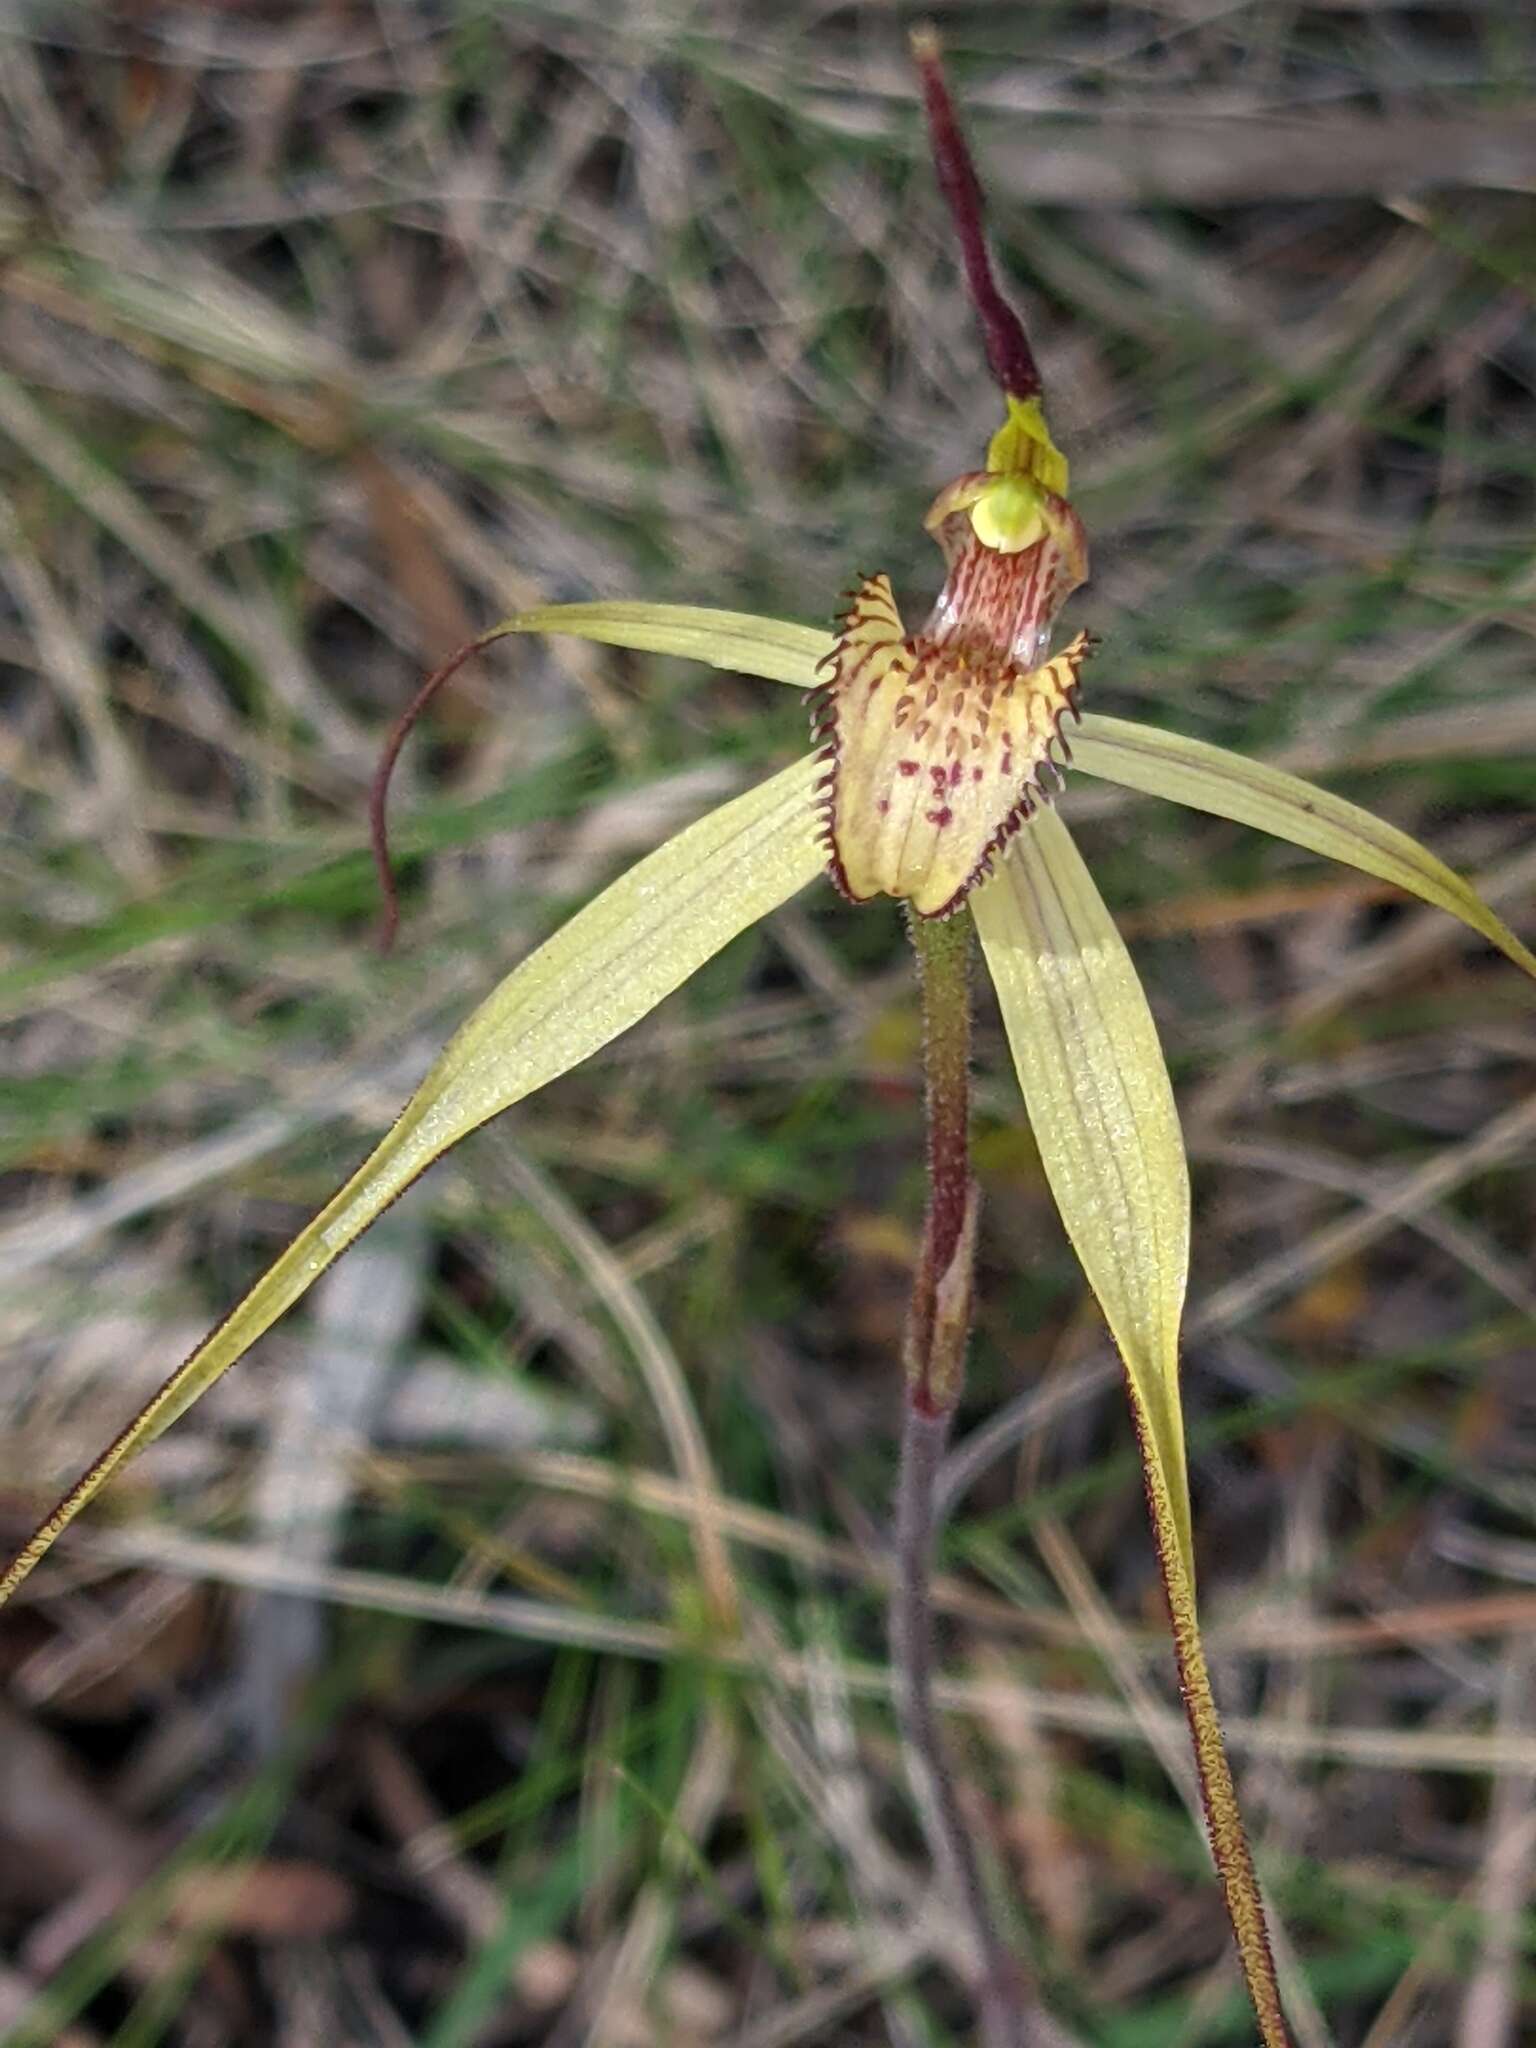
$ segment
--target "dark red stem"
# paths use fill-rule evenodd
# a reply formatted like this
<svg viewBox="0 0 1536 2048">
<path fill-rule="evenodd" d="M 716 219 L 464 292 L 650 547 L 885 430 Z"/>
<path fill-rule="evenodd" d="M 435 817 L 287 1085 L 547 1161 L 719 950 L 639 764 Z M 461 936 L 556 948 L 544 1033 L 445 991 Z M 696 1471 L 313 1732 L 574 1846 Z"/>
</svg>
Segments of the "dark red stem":
<svg viewBox="0 0 1536 2048">
<path fill-rule="evenodd" d="M 971 1273 L 977 1197 L 971 1172 L 969 1143 L 971 999 L 970 980 L 971 922 L 967 912 L 942 922 L 912 917 L 910 924 L 919 973 L 923 1015 L 928 1201 L 906 1337 L 906 1367 L 909 1398 L 927 1413 L 951 1408 L 958 1396 L 970 1319 Z"/>
<path fill-rule="evenodd" d="M 1024 1975 L 1001 1935 L 983 1879 L 981 1860 L 961 1804 L 942 1735 L 934 1697 L 936 1660 L 932 1592 L 936 1489 L 949 1429 L 961 1392 L 970 1322 L 978 1197 L 970 1169 L 971 918 L 966 910 L 948 921 L 909 920 L 921 985 L 927 1141 L 928 1200 L 906 1335 L 906 1385 L 897 1486 L 890 1626 L 896 1705 L 908 1766 L 931 1852 L 976 1946 L 979 2048 L 1025 2048 L 1041 2039 L 1038 2009 Z"/>
</svg>

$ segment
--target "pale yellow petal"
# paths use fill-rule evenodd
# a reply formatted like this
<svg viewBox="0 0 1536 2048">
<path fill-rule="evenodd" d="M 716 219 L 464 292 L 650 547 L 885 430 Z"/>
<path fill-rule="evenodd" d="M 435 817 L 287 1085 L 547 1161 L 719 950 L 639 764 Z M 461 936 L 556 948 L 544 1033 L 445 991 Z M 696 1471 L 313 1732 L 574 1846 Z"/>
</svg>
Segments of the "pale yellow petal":
<svg viewBox="0 0 1536 2048">
<path fill-rule="evenodd" d="M 817 681 L 817 665 L 834 651 L 837 642 L 830 632 L 804 625 L 720 609 L 633 601 L 595 601 L 534 607 L 514 615 L 490 630 L 486 640 L 517 633 L 564 634 L 619 647 L 701 660 L 718 668 L 808 688 Z"/>
<path fill-rule="evenodd" d="M 1249 825 L 1384 880 L 1457 917 L 1535 978 L 1536 958 L 1464 880 L 1409 835 L 1342 798 L 1279 769 L 1209 743 L 1121 719 L 1086 713 L 1071 743 L 1076 766 L 1120 785 Z"/>
<path fill-rule="evenodd" d="M 1163 1472 L 1180 1551 L 1192 1578 L 1193 1562 L 1178 1375 L 1178 1346 L 1189 1251 L 1189 1183 L 1181 1131 L 1157 1032 L 1128 951 L 1065 825 L 1053 811 L 1041 810 L 1013 842 L 995 873 L 970 900 L 1045 1170 L 1069 1236 L 1118 1346 Z"/>
<path fill-rule="evenodd" d="M 1242 1966 L 1266 2048 L 1289 2048 L 1261 1902 L 1201 1642 L 1179 1384 L 1179 1327 L 1188 1273 L 1189 1195 L 1186 1159 L 1169 1079 L 1151 1013 L 1127 950 L 1064 824 L 1053 811 L 1041 811 L 1010 846 L 995 875 L 970 898 L 1045 1170 L 1070 1238 L 1122 1356 L 1210 1839 Z"/>
<path fill-rule="evenodd" d="M 786 900 L 824 868 L 813 802 L 814 763 L 807 758 L 698 821 L 633 867 L 509 975 L 458 1030 L 386 1137 L 326 1208 L 294 1239 L 220 1327 L 184 1362 L 46 1520 L 0 1581 L 2 1603 L 123 1462 L 186 1411 L 434 1160 L 486 1121 L 572 1068 L 642 1018 L 741 931 Z"/>
</svg>

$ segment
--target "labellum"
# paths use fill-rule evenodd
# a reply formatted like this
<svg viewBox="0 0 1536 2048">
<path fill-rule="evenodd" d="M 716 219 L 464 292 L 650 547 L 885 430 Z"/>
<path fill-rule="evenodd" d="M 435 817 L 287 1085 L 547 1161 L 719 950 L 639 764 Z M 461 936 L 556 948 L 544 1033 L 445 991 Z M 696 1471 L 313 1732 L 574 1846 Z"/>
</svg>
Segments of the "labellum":
<svg viewBox="0 0 1536 2048">
<path fill-rule="evenodd" d="M 830 872 L 841 892 L 858 902 L 883 893 L 905 900 L 919 917 L 945 917 L 957 910 L 1009 840 L 1061 783 L 1060 759 L 1071 759 L 1062 720 L 1078 714 L 1078 674 L 1095 641 L 1081 632 L 1059 656 L 1042 661 L 1057 612 L 1087 574 L 1083 528 L 1065 497 L 1066 463 L 1050 441 L 1037 400 L 1009 397 L 1009 421 L 993 439 L 987 470 L 958 478 L 939 494 L 925 522 L 945 554 L 949 574 L 920 633 L 907 635 L 885 575 L 865 577 L 854 591 L 812 710 L 813 736 L 824 748 L 821 784 Z"/>
</svg>

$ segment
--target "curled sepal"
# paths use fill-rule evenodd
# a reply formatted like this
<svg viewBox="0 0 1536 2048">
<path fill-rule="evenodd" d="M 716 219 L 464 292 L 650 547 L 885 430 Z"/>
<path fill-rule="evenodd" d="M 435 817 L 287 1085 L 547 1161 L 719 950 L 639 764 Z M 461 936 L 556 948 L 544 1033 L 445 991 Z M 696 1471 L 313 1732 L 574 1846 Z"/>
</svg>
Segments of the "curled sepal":
<svg viewBox="0 0 1536 2048">
<path fill-rule="evenodd" d="M 1287 2039 L 1258 1891 L 1201 1647 L 1179 1381 L 1179 1329 L 1187 1277 L 1190 1214 L 1187 1163 L 1170 1083 L 1151 1013 L 1128 952 L 1063 822 L 1046 810 L 1017 838 L 971 904 L 1046 1174 L 1072 1244 L 1108 1322 L 1123 1361 L 1211 1843 L 1246 1979 L 1267 2048 L 1284 2048 Z"/>
<path fill-rule="evenodd" d="M 292 1241 L 218 1329 L 172 1374 L 42 1524 L 0 1580 L 2 1604 L 123 1463 L 162 1432 L 220 1378 L 429 1165 L 486 1121 L 569 1070 L 638 1021 L 745 928 L 781 904 L 823 868 L 811 798 L 814 765 L 806 759 L 709 814 L 639 862 L 514 970 L 460 1027 L 385 1138 L 325 1209 Z"/>
<path fill-rule="evenodd" d="M 391 728 L 375 772 L 369 796 L 370 835 L 383 906 L 378 945 L 387 953 L 397 933 L 399 905 L 389 848 L 387 802 L 395 765 L 414 727 L 433 700 L 471 659 L 502 638 L 522 634 L 560 634 L 641 651 L 673 654 L 797 686 L 810 687 L 835 643 L 827 633 L 793 623 L 725 610 L 634 601 L 593 601 L 535 607 L 509 617 L 460 647 L 429 676 Z"/>
<path fill-rule="evenodd" d="M 855 902 L 883 893 L 908 901 L 919 916 L 948 916 L 989 868 L 994 857 L 1060 780 L 1053 748 L 1062 743 L 1061 720 L 1074 708 L 1078 673 L 1092 643 L 1084 634 L 1055 659 L 1027 671 L 985 642 L 907 637 L 886 577 L 864 580 L 854 597 L 813 714 L 815 736 L 825 742 L 826 831 L 834 881 Z"/>
<path fill-rule="evenodd" d="M 1458 874 L 1406 833 L 1343 798 L 1270 765 L 1183 735 L 1095 713 L 1085 717 L 1074 741 L 1074 765 L 1119 785 L 1249 825 L 1386 881 L 1453 915 L 1536 979 L 1536 958 Z"/>
</svg>

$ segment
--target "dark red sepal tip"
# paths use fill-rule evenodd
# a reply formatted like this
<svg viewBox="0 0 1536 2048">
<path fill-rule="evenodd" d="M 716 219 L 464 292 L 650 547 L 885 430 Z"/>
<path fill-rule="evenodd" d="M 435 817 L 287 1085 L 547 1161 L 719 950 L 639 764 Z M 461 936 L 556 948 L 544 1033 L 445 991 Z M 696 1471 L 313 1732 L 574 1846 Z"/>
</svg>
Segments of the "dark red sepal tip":
<svg viewBox="0 0 1536 2048">
<path fill-rule="evenodd" d="M 981 186 L 943 74 L 939 36 L 932 27 L 913 30 L 911 48 L 920 77 L 936 174 L 958 234 L 968 288 L 982 331 L 987 360 L 997 382 L 1006 393 L 1023 401 L 1041 393 L 1041 377 L 1021 320 L 996 287 L 984 235 L 984 201 Z"/>
</svg>

